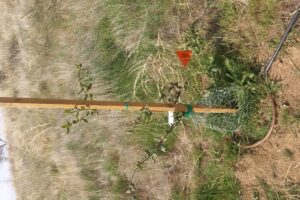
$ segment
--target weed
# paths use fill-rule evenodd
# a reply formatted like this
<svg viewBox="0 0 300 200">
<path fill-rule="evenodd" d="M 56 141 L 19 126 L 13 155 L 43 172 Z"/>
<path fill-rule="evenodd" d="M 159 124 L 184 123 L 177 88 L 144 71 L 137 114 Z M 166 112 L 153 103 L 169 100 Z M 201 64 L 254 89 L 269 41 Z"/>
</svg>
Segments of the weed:
<svg viewBox="0 0 300 200">
<path fill-rule="evenodd" d="M 288 148 L 285 148 L 283 151 L 283 153 L 288 159 L 293 160 L 294 158 L 294 152 Z"/>
<path fill-rule="evenodd" d="M 218 18 L 216 22 L 220 27 L 221 30 L 222 28 L 223 33 L 226 31 L 228 31 L 230 27 L 231 27 L 233 22 L 237 22 L 237 20 L 239 20 L 241 16 L 240 15 L 239 10 L 237 5 L 229 1 L 226 0 L 222 2 L 216 5 L 216 6 L 221 12 L 221 13 L 218 17 Z"/>
<path fill-rule="evenodd" d="M 186 196 L 188 195 L 183 194 L 185 193 L 183 192 L 178 188 L 173 188 L 172 191 L 171 199 L 174 200 L 185 200 L 190 198 Z"/>
<path fill-rule="evenodd" d="M 295 111 L 293 111 L 288 107 L 283 107 L 280 117 L 280 120 L 282 124 L 289 127 L 293 124 L 299 124 L 300 120 L 300 117 L 299 112 Z"/>
<path fill-rule="evenodd" d="M 106 170 L 112 174 L 116 176 L 118 175 L 118 165 L 119 159 L 115 159 L 111 158 L 107 160 L 104 165 L 105 170 Z"/>
<path fill-rule="evenodd" d="M 285 108 L 282 110 L 281 118 L 281 122 L 282 120 L 283 124 L 289 124 L 290 114 L 289 109 Z"/>
<path fill-rule="evenodd" d="M 259 183 L 262 188 L 264 191 L 267 199 L 270 200 L 278 200 L 295 199 L 299 199 L 300 195 L 300 187 L 298 183 L 291 182 L 286 184 L 283 185 L 285 186 L 278 188 L 274 188 L 269 185 L 266 181 L 261 178 L 258 178 Z"/>
<path fill-rule="evenodd" d="M 260 200 L 260 194 L 257 190 L 253 190 L 253 193 L 252 200 Z"/>
<path fill-rule="evenodd" d="M 92 83 L 93 81 L 90 72 L 88 72 L 88 70 L 81 65 L 83 64 L 78 64 L 77 66 L 76 64 L 77 73 L 79 74 L 77 74 L 80 86 L 80 90 L 78 94 L 79 95 L 83 95 L 83 99 L 86 100 L 93 100 L 93 96 L 90 92 L 90 91 L 92 87 Z"/>
<path fill-rule="evenodd" d="M 59 173 L 59 170 L 55 163 L 53 163 L 50 167 L 50 173 L 53 175 L 55 175 Z"/>
<path fill-rule="evenodd" d="M 276 0 L 264 0 L 266 1 L 258 0 L 253 0 L 249 2 L 249 11 L 250 15 L 254 20 L 256 23 L 257 24 L 261 25 L 264 27 L 266 27 L 274 23 L 276 23 L 276 14 L 277 4 Z"/>
<path fill-rule="evenodd" d="M 63 200 L 68 200 L 68 196 L 65 190 L 64 189 L 58 192 L 60 193 L 56 196 L 58 196 L 58 199 Z"/>
<path fill-rule="evenodd" d="M 200 185 L 196 193 L 197 200 L 198 199 L 239 199 L 240 193 L 239 194 L 240 189 L 237 181 L 232 170 L 232 166 L 235 162 L 239 151 L 235 145 L 231 143 L 225 142 L 224 144 L 224 138 L 216 131 L 206 130 L 204 135 L 212 136 L 213 142 L 210 148 L 208 153 L 210 158 L 209 162 L 205 166 L 203 173 L 204 173 L 205 182 Z"/>
<path fill-rule="evenodd" d="M 283 193 L 279 191 L 274 190 L 266 181 L 260 178 L 258 179 L 261 186 L 264 190 L 266 194 L 267 199 L 270 200 L 283 200 L 285 199 Z"/>
<path fill-rule="evenodd" d="M 285 185 L 286 191 L 288 193 L 287 198 L 296 199 L 298 198 L 299 200 L 300 194 L 300 184 L 298 183 L 289 183 Z"/>
<path fill-rule="evenodd" d="M 66 148 L 72 151 L 78 151 L 80 148 L 80 143 L 74 142 L 70 142 L 66 144 Z"/>
<path fill-rule="evenodd" d="M 214 176 L 214 180 L 209 180 L 203 185 L 198 189 L 197 195 L 197 199 L 202 200 L 214 200 L 221 199 L 228 200 L 239 199 L 239 188 L 236 183 L 236 181 L 233 176 L 234 175 L 226 174 L 225 175 L 219 176 Z M 220 170 L 220 171 L 225 169 L 217 169 Z M 218 174 L 220 173 L 216 172 L 214 172 Z M 213 166 L 209 166 L 207 167 L 211 167 Z"/>
<path fill-rule="evenodd" d="M 130 185 L 130 184 L 129 180 L 125 177 L 121 176 L 119 176 L 115 184 L 112 189 L 113 193 L 118 194 L 125 194 L 127 191 L 128 185 Z M 121 199 L 120 196 L 116 196 L 115 200 L 116 199 Z"/>
</svg>

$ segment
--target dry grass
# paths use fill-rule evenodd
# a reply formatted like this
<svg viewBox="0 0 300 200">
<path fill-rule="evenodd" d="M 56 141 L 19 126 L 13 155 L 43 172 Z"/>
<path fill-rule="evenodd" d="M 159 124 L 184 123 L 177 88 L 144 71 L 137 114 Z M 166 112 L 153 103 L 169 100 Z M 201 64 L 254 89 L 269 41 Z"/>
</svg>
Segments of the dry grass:
<svg viewBox="0 0 300 200">
<path fill-rule="evenodd" d="M 91 6 L 95 8 L 91 1 L 83 3 L 72 1 L 48 1 L 24 1 L 19 4 L 8 1 L 2 2 L 3 16 L 1 23 L 2 29 L 1 36 L 2 40 L 1 61 L 2 72 L 6 77 L 1 84 L 3 96 L 58 98 L 76 98 L 76 87 L 74 65 L 85 60 L 80 47 L 92 40 L 89 30 L 94 21 L 89 18 L 88 23 L 81 19 L 86 19 L 90 13 Z M 64 117 L 61 110 L 7 110 L 7 130 L 12 157 L 14 177 L 18 195 L 18 199 L 88 199 L 89 193 L 86 189 L 86 185 L 81 176 L 77 158 L 64 146 L 75 136 L 65 136 L 64 130 L 60 128 L 62 121 Z M 80 28 L 84 25 L 88 31 L 79 34 Z M 95 87 L 104 88 L 99 80 Z M 94 91 L 99 96 L 102 91 Z"/>
<path fill-rule="evenodd" d="M 100 199 L 126 198 L 125 194 L 126 184 L 120 189 L 113 189 L 118 187 L 120 177 L 130 176 L 136 161 L 142 156 L 142 149 L 138 146 L 127 147 L 122 141 L 127 137 L 126 130 L 128 119 L 119 113 L 101 113 L 100 119 L 94 119 L 85 127 L 79 126 L 69 135 L 65 135 L 64 130 L 60 128 L 65 118 L 62 114 L 62 110 L 25 110 L 11 109 L 6 111 L 6 119 L 8 138 L 12 157 L 13 171 L 18 199 Z M 1 71 L 3 75 L 1 82 L 1 89 L 4 96 L 56 98 L 76 98 L 77 84 L 74 65 L 82 62 L 94 73 L 93 58 L 98 52 L 87 51 L 92 47 L 95 40 L 93 31 L 98 21 L 99 9 L 105 2 L 100 3 L 93 1 L 43 1 L 34 0 L 17 3 L 9 1 L 1 2 L 3 17 L 0 23 L 1 29 L 1 45 L 5 48 L 1 49 Z M 144 81 L 146 76 L 161 79 L 156 82 L 168 82 L 166 73 L 174 74 L 174 80 L 181 80 L 177 69 L 172 66 L 179 64 L 169 58 L 174 50 L 158 37 L 155 46 L 162 49 L 131 68 L 131 72 L 140 74 L 136 79 L 137 83 L 142 81 L 143 90 L 147 93 L 147 86 Z M 137 182 L 141 185 L 139 189 L 142 196 L 149 199 L 167 199 L 171 196 L 172 184 L 170 169 L 162 161 L 154 165 L 150 165 L 144 174 L 138 174 Z M 133 28 L 136 32 L 123 36 L 119 30 L 123 30 L 126 26 L 115 25 L 114 33 L 120 46 L 129 52 L 136 53 L 139 49 L 143 24 L 138 28 Z M 108 87 L 101 77 L 94 75 L 93 95 L 95 99 L 109 99 L 114 98 L 106 93 Z M 134 16 L 132 23 L 140 21 L 139 16 Z M 92 171 L 96 176 L 92 177 L 88 174 Z M 157 72 L 161 76 L 154 76 Z M 157 101 L 157 96 L 152 98 Z"/>
<path fill-rule="evenodd" d="M 1 9 L 5 10 L 1 22 L 2 30 L 1 35 L 4 48 L 0 51 L 2 56 L 1 62 L 2 70 L 6 78 L 2 82 L 1 87 L 3 96 L 65 98 L 75 97 L 74 76 L 74 64 L 80 61 L 76 32 L 80 24 L 76 23 L 72 17 L 75 11 L 68 9 L 69 2 L 48 1 L 24 1 L 17 3 L 7 1 L 2 3 Z M 75 156 L 64 148 L 70 137 L 65 137 L 59 120 L 64 118 L 61 110 L 7 110 L 7 132 L 12 156 L 13 170 L 18 199 L 88 199 L 88 194 L 85 189 L 85 184 L 79 174 L 80 170 Z M 76 7 L 76 2 L 72 1 L 72 5 Z"/>
</svg>

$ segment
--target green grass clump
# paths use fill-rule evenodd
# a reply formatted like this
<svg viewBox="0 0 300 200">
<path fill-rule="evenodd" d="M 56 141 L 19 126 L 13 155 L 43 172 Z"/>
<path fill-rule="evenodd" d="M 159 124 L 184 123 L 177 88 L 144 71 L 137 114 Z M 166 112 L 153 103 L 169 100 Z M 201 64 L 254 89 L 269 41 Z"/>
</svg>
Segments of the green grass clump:
<svg viewBox="0 0 300 200">
<path fill-rule="evenodd" d="M 153 118 L 151 120 L 142 122 L 137 124 L 133 130 L 133 131 L 129 138 L 128 137 L 128 142 L 132 144 L 132 143 L 141 145 L 144 149 L 149 150 L 154 149 L 160 139 L 166 134 L 166 130 L 168 129 L 169 125 L 168 125 L 166 116 L 163 114 L 154 114 Z M 165 151 L 172 150 L 175 144 L 177 136 L 176 134 L 178 130 L 176 128 L 173 133 L 172 133 L 166 138 L 166 142 L 164 143 Z"/>
<path fill-rule="evenodd" d="M 280 116 L 280 120 L 283 125 L 287 126 L 291 126 L 293 124 L 300 124 L 300 111 L 298 110 L 293 111 L 288 107 L 284 108 L 283 108 L 281 112 L 282 112 Z"/>
<path fill-rule="evenodd" d="M 157 83 L 155 82 L 151 73 L 151 67 L 150 59 L 153 59 L 159 52 L 159 47 L 156 45 L 159 28 L 164 24 L 167 18 L 168 8 L 169 4 L 165 1 L 160 1 L 153 3 L 144 0 L 139 2 L 129 1 L 103 1 L 103 7 L 108 9 L 101 10 L 101 16 L 98 26 L 95 30 L 96 37 L 93 48 L 90 50 L 99 54 L 94 60 L 96 66 L 98 66 L 98 73 L 104 74 L 106 78 L 114 87 L 111 89 L 113 93 L 118 94 L 120 98 L 124 100 L 138 99 L 142 101 L 157 99 L 159 96 L 157 89 Z"/>
<path fill-rule="evenodd" d="M 237 5 L 230 1 L 226 0 L 224 1 L 219 3 L 215 6 L 220 10 L 221 13 L 216 20 L 216 22 L 223 33 L 228 32 L 226 31 L 230 29 L 228 28 L 232 28 L 232 23 L 236 22 L 240 19 L 241 19 L 239 15 L 239 9 Z"/>
<path fill-rule="evenodd" d="M 187 195 L 182 192 L 179 188 L 173 188 L 172 192 L 171 197 L 172 200 L 182 200 L 189 199 L 189 197 L 187 197 Z"/>
<path fill-rule="evenodd" d="M 261 186 L 264 192 L 267 199 L 268 200 L 282 200 L 295 199 L 299 199 L 300 195 L 300 185 L 297 183 L 292 182 L 286 183 L 282 186 L 275 188 L 269 185 L 264 179 L 260 178 L 258 178 L 259 185 Z"/>
<path fill-rule="evenodd" d="M 283 151 L 283 153 L 288 159 L 293 160 L 294 158 L 294 153 L 291 149 L 287 148 L 286 147 Z"/>
<path fill-rule="evenodd" d="M 276 190 L 269 185 L 265 180 L 261 179 L 259 179 L 259 182 L 261 186 L 264 190 L 267 198 L 267 200 L 284 200 L 287 198 L 285 198 L 283 193 L 279 191 Z"/>
<path fill-rule="evenodd" d="M 125 177 L 121 176 L 120 175 L 117 179 L 116 183 L 113 185 L 112 190 L 114 194 L 126 194 L 127 188 L 128 190 L 128 185 L 130 185 L 130 181 Z M 120 196 L 118 196 L 116 195 L 114 199 L 117 200 L 122 200 L 124 195 Z"/>
<path fill-rule="evenodd" d="M 211 180 L 206 183 L 206 184 L 201 186 L 197 194 L 197 199 L 202 200 L 219 200 L 217 199 L 232 200 L 239 199 L 239 188 L 235 182 L 236 180 L 229 174 L 225 175 L 223 175 L 219 177 L 213 177 L 217 180 L 215 181 Z M 217 169 L 220 170 L 225 170 L 223 169 Z"/>
<path fill-rule="evenodd" d="M 276 13 L 278 13 L 279 12 L 275 9 L 278 9 L 278 1 L 276 0 L 253 0 L 249 1 L 249 11 L 250 15 L 254 20 L 256 23 L 257 24 L 266 27 L 275 23 L 278 22 L 278 17 Z"/>
<path fill-rule="evenodd" d="M 99 67 L 98 73 L 104 73 L 104 77 L 112 84 L 116 86 L 112 89 L 114 93 L 126 98 L 130 97 L 130 92 L 129 92 L 132 88 L 134 78 L 133 74 L 128 73 L 128 68 L 126 68 L 126 62 L 128 56 L 126 52 L 118 47 L 112 34 L 110 28 L 109 18 L 103 18 L 99 23 L 98 30 L 96 30 L 96 37 L 95 46 L 93 47 L 93 51 L 99 52 L 99 56 L 95 59 L 95 65 Z M 127 63 L 130 63 L 130 60 L 128 60 Z"/>
<path fill-rule="evenodd" d="M 233 166 L 237 159 L 238 151 L 237 147 L 233 143 L 224 142 L 224 138 L 217 132 L 208 130 L 206 130 L 205 134 L 212 139 L 211 148 L 210 146 L 209 153 L 210 157 L 208 163 L 202 166 L 203 172 L 203 177 L 205 181 L 199 181 L 199 186 L 196 192 L 196 199 L 206 199 L 210 200 L 219 199 L 230 200 L 239 199 L 240 195 L 240 189 L 239 184 L 236 179 L 234 173 Z"/>
</svg>

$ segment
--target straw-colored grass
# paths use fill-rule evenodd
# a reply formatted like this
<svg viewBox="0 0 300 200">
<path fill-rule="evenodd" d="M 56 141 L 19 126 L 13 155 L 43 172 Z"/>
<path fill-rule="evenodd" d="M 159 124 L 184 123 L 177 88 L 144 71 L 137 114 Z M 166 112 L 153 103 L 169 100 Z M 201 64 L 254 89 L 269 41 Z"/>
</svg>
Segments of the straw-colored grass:
<svg viewBox="0 0 300 200">
<path fill-rule="evenodd" d="M 9 1 L 1 2 L 2 18 L 0 22 L 1 32 L 1 64 L 3 76 L 1 83 L 1 96 L 53 98 L 78 98 L 77 94 L 79 87 L 76 77 L 75 64 L 82 63 L 91 71 L 94 79 L 93 88 L 94 99 L 119 99 L 106 91 L 110 88 L 106 70 L 103 62 L 107 59 L 117 56 L 117 52 L 110 52 L 105 49 L 105 54 L 97 47 L 97 43 L 107 36 L 100 30 L 108 27 L 98 25 L 103 22 L 105 16 L 110 18 L 112 33 L 118 47 L 126 52 L 125 60 L 134 64 L 128 69 L 128 74 L 135 77 L 133 87 L 133 98 L 140 99 L 136 91 L 150 92 L 148 85 L 149 79 L 155 79 L 158 87 L 168 81 L 169 75 L 174 75 L 174 82 L 182 79 L 178 74 L 178 67 L 172 67 L 177 60 L 169 58 L 173 52 L 172 47 L 161 39 L 153 27 L 153 36 L 148 36 L 149 30 L 144 29 L 153 26 L 157 23 L 151 21 L 157 9 L 163 14 L 168 5 L 164 3 L 152 5 L 146 1 L 143 9 L 128 6 L 107 1 L 45 1 L 34 0 L 30 1 L 13 2 Z M 126 180 L 131 174 L 136 162 L 143 154 L 143 146 L 132 144 L 129 148 L 125 141 L 128 136 L 126 132 L 129 122 L 135 117 L 119 113 L 101 112 L 100 117 L 90 120 L 89 125 L 77 125 L 68 136 L 60 126 L 64 123 L 65 117 L 62 110 L 38 109 L 34 110 L 20 109 L 7 109 L 6 115 L 7 132 L 13 169 L 14 181 L 19 199 L 121 199 L 128 198 L 125 193 L 127 185 Z M 155 199 L 168 199 L 171 194 L 172 183 L 168 178 L 169 167 L 165 167 L 165 162 L 160 162 L 144 170 L 146 174 L 140 173 L 136 179 L 140 194 L 146 198 Z M 123 9 L 136 9 L 135 15 L 125 16 L 130 18 L 127 22 L 122 21 L 122 15 L 127 13 Z M 148 94 L 151 100 L 158 101 L 158 88 L 155 94 Z M 142 51 L 150 46 L 148 54 Z M 120 63 L 121 68 L 127 63 Z M 108 16 L 111 11 L 114 16 Z"/>
</svg>

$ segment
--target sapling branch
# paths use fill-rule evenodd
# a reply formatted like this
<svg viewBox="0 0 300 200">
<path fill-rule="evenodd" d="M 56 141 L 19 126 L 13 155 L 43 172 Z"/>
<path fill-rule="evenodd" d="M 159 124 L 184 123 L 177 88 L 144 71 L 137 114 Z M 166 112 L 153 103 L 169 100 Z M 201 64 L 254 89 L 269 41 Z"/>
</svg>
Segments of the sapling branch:
<svg viewBox="0 0 300 200">
<path fill-rule="evenodd" d="M 132 133 L 136 126 L 140 123 L 144 121 L 144 122 L 148 122 L 152 119 L 153 115 L 153 114 L 148 107 L 149 106 L 146 106 L 140 110 L 140 114 L 134 122 L 133 126 L 132 127 L 128 132 Z"/>
<path fill-rule="evenodd" d="M 71 114 L 73 118 L 61 126 L 66 129 L 67 133 L 69 133 L 72 126 L 81 122 L 88 123 L 88 116 L 96 114 L 99 115 L 97 109 L 91 109 L 89 105 L 77 107 L 79 106 L 75 105 L 73 109 L 67 109 L 63 112 L 66 114 Z M 93 95 L 90 91 L 92 87 L 92 81 L 93 81 L 87 69 L 82 66 L 82 64 L 77 64 L 79 65 L 76 65 L 77 72 L 77 76 L 79 81 L 80 89 L 80 93 L 79 91 L 78 95 L 82 95 L 83 100 L 88 100 L 93 101 Z"/>
<path fill-rule="evenodd" d="M 159 138 L 154 146 L 154 148 L 150 150 L 145 150 L 146 155 L 144 158 L 137 162 L 136 167 L 133 172 L 131 176 L 130 183 L 128 187 L 127 194 L 132 194 L 136 191 L 135 186 L 133 182 L 136 174 L 139 171 L 137 170 L 142 170 L 144 165 L 147 161 L 151 159 L 155 162 L 156 161 L 156 157 L 161 153 L 166 153 L 167 148 L 166 147 L 166 143 L 168 140 L 168 138 L 170 135 L 175 133 L 175 129 L 179 124 L 182 120 L 183 116 L 182 113 L 176 113 L 174 123 L 167 128 L 163 136 Z"/>
</svg>

